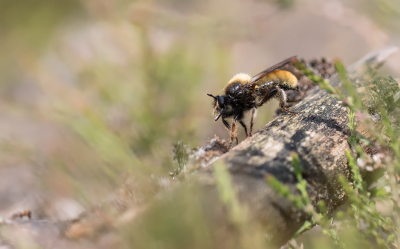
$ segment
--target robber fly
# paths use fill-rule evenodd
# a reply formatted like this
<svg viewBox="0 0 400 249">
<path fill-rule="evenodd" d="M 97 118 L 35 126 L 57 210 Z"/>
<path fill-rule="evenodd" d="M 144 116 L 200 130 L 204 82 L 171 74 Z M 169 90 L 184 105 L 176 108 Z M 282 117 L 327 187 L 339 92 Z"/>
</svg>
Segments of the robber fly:
<svg viewBox="0 0 400 249">
<path fill-rule="evenodd" d="M 230 131 L 230 139 L 229 148 L 231 148 L 234 138 L 238 144 L 236 122 L 239 121 L 243 128 L 247 137 L 252 135 L 256 109 L 264 104 L 272 98 L 279 98 L 280 108 L 287 113 L 296 115 L 299 113 L 290 111 L 285 108 L 287 100 L 285 90 L 299 90 L 297 78 L 290 72 L 278 69 L 291 62 L 297 60 L 295 55 L 261 72 L 253 77 L 247 74 L 241 73 L 235 75 L 224 88 L 224 95 L 216 95 L 206 94 L 214 99 L 213 106 L 216 115 L 215 122 L 221 117 L 223 123 Z M 244 113 L 251 110 L 250 130 L 248 134 L 247 127 L 243 122 Z M 225 119 L 233 116 L 232 124 L 230 126 Z"/>
</svg>

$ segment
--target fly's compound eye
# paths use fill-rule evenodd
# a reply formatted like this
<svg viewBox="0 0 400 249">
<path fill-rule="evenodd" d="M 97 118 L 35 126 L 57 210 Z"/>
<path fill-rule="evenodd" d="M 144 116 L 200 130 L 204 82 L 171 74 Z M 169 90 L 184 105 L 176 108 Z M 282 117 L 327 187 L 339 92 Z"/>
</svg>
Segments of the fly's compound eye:
<svg viewBox="0 0 400 249">
<path fill-rule="evenodd" d="M 225 104 L 225 98 L 223 96 L 219 96 L 218 99 L 218 104 L 220 108 L 224 108 Z"/>
</svg>

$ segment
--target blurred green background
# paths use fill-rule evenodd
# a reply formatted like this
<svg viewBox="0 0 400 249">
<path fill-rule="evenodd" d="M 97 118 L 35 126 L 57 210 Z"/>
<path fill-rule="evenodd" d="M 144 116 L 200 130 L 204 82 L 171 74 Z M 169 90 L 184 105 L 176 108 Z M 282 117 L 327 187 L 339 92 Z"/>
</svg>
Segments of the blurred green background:
<svg viewBox="0 0 400 249">
<path fill-rule="evenodd" d="M 220 94 L 227 81 L 237 72 L 245 72 L 253 75 L 292 55 L 307 59 L 325 57 L 329 59 L 340 58 L 348 65 L 369 52 L 390 44 L 400 45 L 400 1 L 383 0 L 371 1 L 306 0 L 302 1 L 288 0 L 209 1 L 179 0 L 150 1 L 106 0 L 57 1 L 45 0 L 0 0 L 0 7 L 0 188 L 0 216 L 5 217 L 22 209 L 32 209 L 37 218 L 62 219 L 74 217 L 83 210 L 105 199 L 119 186 L 124 173 L 131 172 L 140 179 L 158 175 L 168 181 L 168 175 L 175 167 L 171 156 L 172 144 L 180 140 L 192 147 L 201 146 L 215 134 L 224 139 L 229 137 L 221 122 L 215 122 L 211 110 L 211 99 L 206 93 Z M 277 103 L 273 101 L 259 109 L 256 128 L 260 128 L 273 117 Z M 400 55 L 396 54 L 386 63 L 385 71 L 396 77 L 400 76 Z"/>
</svg>

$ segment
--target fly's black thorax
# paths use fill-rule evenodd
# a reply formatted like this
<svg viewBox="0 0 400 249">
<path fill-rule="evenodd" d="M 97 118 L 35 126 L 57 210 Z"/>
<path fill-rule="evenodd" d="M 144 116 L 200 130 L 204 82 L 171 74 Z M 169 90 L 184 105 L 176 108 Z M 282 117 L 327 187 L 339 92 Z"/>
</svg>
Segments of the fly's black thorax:
<svg viewBox="0 0 400 249">
<path fill-rule="evenodd" d="M 275 86 L 277 86 L 279 82 L 275 81 L 269 81 L 262 84 L 258 85 L 257 90 L 256 88 L 255 93 L 258 97 L 259 96 L 265 95 L 268 92 L 275 88 Z"/>
<path fill-rule="evenodd" d="M 235 97 L 241 94 L 242 93 L 242 89 L 244 85 L 239 82 L 234 82 L 226 86 L 225 90 L 225 94 L 231 96 L 231 97 Z"/>
<path fill-rule="evenodd" d="M 234 82 L 228 85 L 225 90 L 226 95 L 231 99 L 231 104 L 233 109 L 240 109 L 243 111 L 248 110 L 254 107 L 255 103 L 255 98 L 254 91 L 249 84 L 243 84 Z"/>
</svg>

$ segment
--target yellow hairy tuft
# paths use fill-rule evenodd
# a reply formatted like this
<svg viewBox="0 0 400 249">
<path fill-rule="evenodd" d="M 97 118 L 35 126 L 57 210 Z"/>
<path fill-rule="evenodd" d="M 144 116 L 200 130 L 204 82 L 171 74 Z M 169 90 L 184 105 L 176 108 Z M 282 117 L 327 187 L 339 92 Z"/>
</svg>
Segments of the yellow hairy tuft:
<svg viewBox="0 0 400 249">
<path fill-rule="evenodd" d="M 239 83 L 244 84 L 249 83 L 251 80 L 251 76 L 247 74 L 243 73 L 239 73 L 235 75 L 234 75 L 230 81 L 229 80 L 228 85 L 235 82 L 235 83 Z"/>
</svg>

